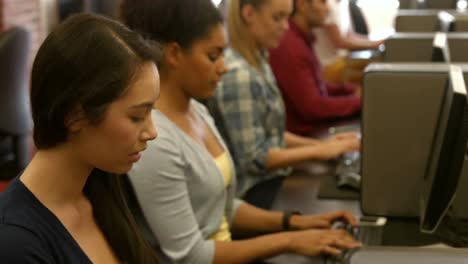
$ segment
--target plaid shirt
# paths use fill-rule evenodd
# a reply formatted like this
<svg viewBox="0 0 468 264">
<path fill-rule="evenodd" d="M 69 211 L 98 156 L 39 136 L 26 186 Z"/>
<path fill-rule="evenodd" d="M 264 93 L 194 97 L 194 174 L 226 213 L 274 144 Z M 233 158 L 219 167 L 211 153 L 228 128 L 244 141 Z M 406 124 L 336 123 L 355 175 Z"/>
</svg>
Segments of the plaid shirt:
<svg viewBox="0 0 468 264">
<path fill-rule="evenodd" d="M 242 196 L 250 188 L 259 182 L 278 176 L 290 174 L 290 168 L 267 171 L 265 165 L 269 149 L 285 147 L 284 135 L 285 129 L 285 110 L 281 95 L 270 67 L 267 58 L 263 55 L 261 64 L 264 74 L 262 75 L 239 54 L 230 48 L 225 51 L 225 61 L 228 71 L 223 77 L 216 90 L 214 100 L 210 101 L 211 108 L 216 107 L 215 112 L 219 113 L 217 122 L 222 126 L 228 140 L 238 172 L 238 195 Z"/>
</svg>

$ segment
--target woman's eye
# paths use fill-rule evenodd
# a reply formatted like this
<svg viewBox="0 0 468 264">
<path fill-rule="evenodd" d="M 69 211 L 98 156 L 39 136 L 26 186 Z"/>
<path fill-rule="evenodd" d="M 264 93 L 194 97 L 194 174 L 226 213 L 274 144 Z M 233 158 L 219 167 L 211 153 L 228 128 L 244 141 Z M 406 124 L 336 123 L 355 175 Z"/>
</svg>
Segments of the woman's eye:
<svg viewBox="0 0 468 264">
<path fill-rule="evenodd" d="M 215 62 L 218 58 L 218 54 L 208 54 L 208 57 L 210 61 Z"/>
<path fill-rule="evenodd" d="M 142 122 L 144 119 L 145 118 L 137 117 L 131 117 L 132 122 L 137 123 Z"/>
<path fill-rule="evenodd" d="M 217 61 L 216 60 L 216 57 L 212 56 L 209 56 L 209 60 L 213 62 Z"/>
<path fill-rule="evenodd" d="M 273 15 L 273 18 L 275 22 L 280 22 L 285 19 L 287 19 L 287 16 L 286 16 L 282 14 L 275 14 L 277 15 Z"/>
</svg>

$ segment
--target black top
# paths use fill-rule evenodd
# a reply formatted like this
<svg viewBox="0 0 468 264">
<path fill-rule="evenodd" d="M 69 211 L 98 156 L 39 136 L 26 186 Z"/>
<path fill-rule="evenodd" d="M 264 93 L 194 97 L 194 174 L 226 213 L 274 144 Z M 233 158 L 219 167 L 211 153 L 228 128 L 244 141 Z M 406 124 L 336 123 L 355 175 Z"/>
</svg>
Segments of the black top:
<svg viewBox="0 0 468 264">
<path fill-rule="evenodd" d="M 36 263 L 58 264 L 63 263 L 71 264 L 76 263 L 92 263 L 57 217 L 42 204 L 17 177 L 11 183 L 7 189 L 2 193 L 0 193 L 0 262 L 11 264 Z"/>
</svg>

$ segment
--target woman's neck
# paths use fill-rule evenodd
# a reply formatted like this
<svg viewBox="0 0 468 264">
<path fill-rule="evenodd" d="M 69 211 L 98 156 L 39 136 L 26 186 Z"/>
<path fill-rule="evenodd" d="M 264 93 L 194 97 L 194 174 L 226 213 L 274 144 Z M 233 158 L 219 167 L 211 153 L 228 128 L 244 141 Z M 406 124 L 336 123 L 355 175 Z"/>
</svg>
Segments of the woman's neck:
<svg viewBox="0 0 468 264">
<path fill-rule="evenodd" d="M 93 168 L 92 166 L 81 161 L 66 144 L 50 149 L 38 151 L 24 172 L 19 178 L 37 198 L 50 209 L 55 208 L 59 208 L 68 204 L 76 204 L 84 198 L 83 189 L 90 174 Z"/>
<path fill-rule="evenodd" d="M 179 82 L 177 82 L 178 78 L 165 78 L 161 77 L 161 82 L 160 86 L 161 88 L 159 97 L 154 106 L 157 109 L 168 115 L 176 114 L 178 115 L 182 114 L 182 115 L 186 114 L 190 112 L 190 102 L 191 98 L 187 95 Z"/>
</svg>

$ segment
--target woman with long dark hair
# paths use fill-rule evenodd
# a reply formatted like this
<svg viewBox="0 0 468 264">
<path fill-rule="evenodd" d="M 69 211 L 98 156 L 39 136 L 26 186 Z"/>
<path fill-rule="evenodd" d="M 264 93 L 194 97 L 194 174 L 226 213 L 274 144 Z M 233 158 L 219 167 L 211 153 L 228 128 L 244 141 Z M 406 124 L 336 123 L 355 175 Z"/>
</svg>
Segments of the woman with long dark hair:
<svg viewBox="0 0 468 264">
<path fill-rule="evenodd" d="M 117 22 L 89 14 L 71 17 L 53 31 L 40 47 L 32 69 L 31 90 L 31 102 L 34 125 L 34 141 L 38 150 L 31 162 L 20 176 L 13 180 L 9 187 L 0 196 L 0 261 L 4 263 L 157 263 L 155 255 L 140 234 L 126 205 L 121 186 L 121 174 L 126 173 L 139 158 L 148 141 L 156 138 L 156 131 L 150 117 L 151 108 L 159 93 L 159 77 L 155 63 L 158 58 L 158 50 L 144 41 L 139 36 Z"/>
</svg>

